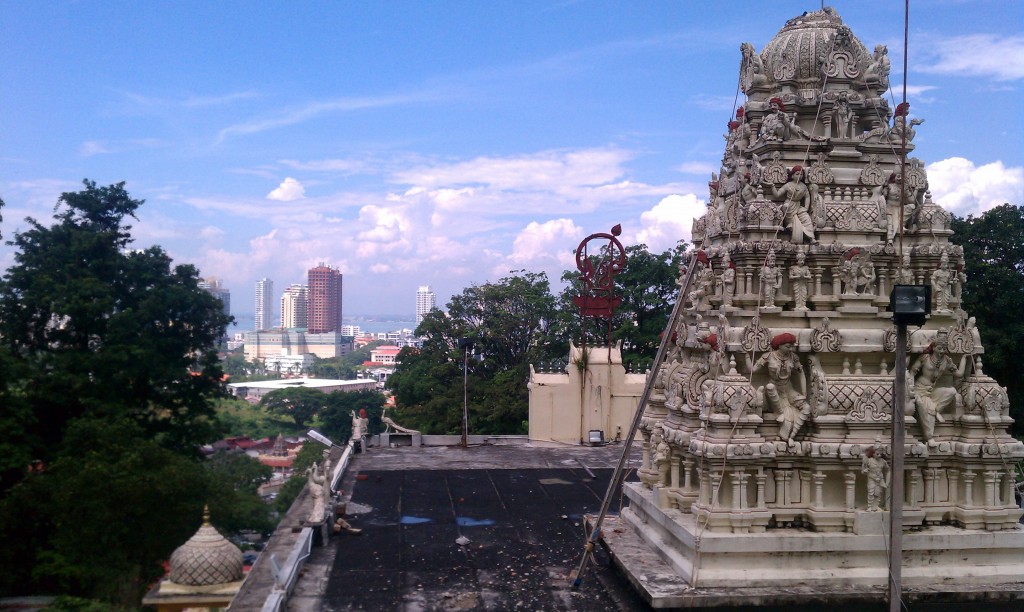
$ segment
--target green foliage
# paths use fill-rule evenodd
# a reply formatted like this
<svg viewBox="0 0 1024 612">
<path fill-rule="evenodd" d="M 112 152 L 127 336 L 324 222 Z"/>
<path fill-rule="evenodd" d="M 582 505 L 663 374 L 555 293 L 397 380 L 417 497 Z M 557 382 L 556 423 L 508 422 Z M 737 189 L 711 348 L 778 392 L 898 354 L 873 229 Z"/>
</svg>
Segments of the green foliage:
<svg viewBox="0 0 1024 612">
<path fill-rule="evenodd" d="M 139 425 L 127 420 L 80 418 L 69 425 L 64 446 L 44 472 L 32 475 L 14 487 L 0 505 L 0 537 L 6 544 L 0 551 L 4 592 L 49 590 L 59 593 L 100 599 L 129 606 L 139 602 L 148 585 L 162 574 L 161 562 L 197 529 L 206 489 L 204 474 L 195 461 L 168 450 L 149 439 Z"/>
<path fill-rule="evenodd" d="M 323 407 L 325 403 L 325 393 L 314 389 L 298 387 L 286 389 L 279 389 L 266 394 L 262 398 L 259 405 L 269 413 L 285 416 L 292 418 L 298 427 L 304 428 Z"/>
<path fill-rule="evenodd" d="M 623 360 L 643 361 L 654 360 L 660 341 L 660 335 L 665 328 L 679 290 L 677 283 L 679 269 L 687 244 L 681 240 L 677 246 L 658 254 L 651 253 L 644 244 L 625 247 L 626 261 L 625 267 L 615 278 L 616 290 L 622 301 L 611 321 L 612 342 L 623 341 Z M 577 269 L 563 272 L 562 280 L 567 283 L 559 298 L 558 334 L 561 341 L 567 344 L 570 339 L 579 346 L 584 330 L 573 297 L 581 294 L 582 286 Z M 605 345 L 608 328 L 608 320 L 588 319 L 586 323 L 587 345 Z"/>
<path fill-rule="evenodd" d="M 52 601 L 44 610 L 44 612 L 110 612 L 111 608 L 110 603 L 91 599 L 67 596 L 59 596 Z"/>
<path fill-rule="evenodd" d="M 369 361 L 373 349 L 386 343 L 382 341 L 374 341 L 356 349 L 347 355 L 340 357 L 325 359 L 318 358 L 314 363 L 312 370 L 314 376 L 325 378 L 347 380 L 356 379 L 358 373 L 363 367 L 364 362 Z"/>
<path fill-rule="evenodd" d="M 955 232 L 952 241 L 963 246 L 968 278 L 963 293 L 963 309 L 976 318 L 985 350 L 984 371 L 1008 389 L 1015 432 L 1024 434 L 1024 362 L 1021 358 L 1024 353 L 1024 318 L 1016 316 L 1024 302 L 1024 207 L 1005 204 L 989 210 L 978 217 L 954 218 L 952 228 Z"/>
<path fill-rule="evenodd" d="M 295 424 L 294 419 L 270 414 L 265 410 L 244 400 L 236 398 L 225 398 L 215 401 L 217 416 L 225 435 L 238 436 L 247 436 L 253 439 L 258 439 L 268 437 L 274 437 L 281 433 L 285 435 L 305 434 L 305 428 Z"/>
<path fill-rule="evenodd" d="M 526 386 L 529 364 L 546 356 L 548 327 L 555 314 L 555 304 L 546 275 L 521 271 L 495 282 L 467 288 L 449 302 L 447 315 L 435 310 L 426 315 L 415 332 L 425 339 L 422 350 L 404 348 L 399 355 L 399 365 L 388 382 L 396 397 L 400 423 L 427 433 L 455 433 L 461 431 L 463 396 L 463 369 L 466 368 L 471 432 L 476 433 L 518 433 L 528 413 L 528 396 Z M 463 338 L 473 339 L 473 346 L 468 356 L 458 343 Z"/>
<path fill-rule="evenodd" d="M 219 452 L 209 458 L 204 464 L 209 479 L 207 501 L 211 515 L 211 522 L 224 533 L 235 533 L 247 529 L 263 532 L 271 530 L 274 525 L 269 506 L 257 494 L 258 487 L 272 477 L 272 469 L 242 452 Z"/>
<path fill-rule="evenodd" d="M 306 470 L 315 462 L 323 461 L 323 452 L 327 447 L 314 441 L 308 441 L 299 451 L 293 464 L 293 475 L 282 486 L 275 501 L 275 508 L 283 517 L 307 483 L 307 477 Z"/>
<path fill-rule="evenodd" d="M 381 418 L 385 400 L 383 394 L 373 391 L 344 392 L 339 391 L 326 394 L 324 409 L 318 416 L 321 432 L 337 444 L 343 444 L 350 438 L 352 427 L 352 413 L 359 414 L 360 410 L 366 410 L 369 421 L 369 430 L 371 434 L 382 431 Z"/>
<path fill-rule="evenodd" d="M 55 593 L 101 600 L 112 606 L 135 608 L 147 586 L 163 572 L 159 563 L 196 531 L 211 481 L 198 463 L 198 445 L 215 440 L 219 431 L 212 400 L 224 396 L 222 373 L 214 347 L 231 319 L 223 314 L 220 302 L 198 287 L 198 273 L 193 266 L 174 266 L 160 247 L 134 250 L 127 220 L 143 202 L 131 198 L 120 183 L 103 188 L 87 180 L 82 191 L 61 194 L 51 226 L 28 219 L 28 229 L 14 236 L 15 260 L 0 282 L 0 431 L 0 569 L 0 593 Z"/>
<path fill-rule="evenodd" d="M 141 425 L 148 434 L 170 448 L 187 449 L 212 438 L 215 432 L 211 399 L 224 393 L 221 370 L 214 347 L 231 319 L 222 313 L 220 302 L 199 287 L 196 268 L 186 265 L 171 267 L 171 259 L 158 247 L 134 251 L 125 216 L 133 216 L 141 201 L 131 199 L 122 184 L 100 187 L 86 180 L 84 191 L 62 194 L 53 226 L 46 227 L 28 218 L 30 229 L 14 236 L 15 262 L 7 271 L 0 286 L 0 337 L 12 357 L 24 364 L 19 390 L 36 418 L 22 432 L 35 459 L 49 460 L 69 422 L 81 416 L 127 416 Z"/>
</svg>

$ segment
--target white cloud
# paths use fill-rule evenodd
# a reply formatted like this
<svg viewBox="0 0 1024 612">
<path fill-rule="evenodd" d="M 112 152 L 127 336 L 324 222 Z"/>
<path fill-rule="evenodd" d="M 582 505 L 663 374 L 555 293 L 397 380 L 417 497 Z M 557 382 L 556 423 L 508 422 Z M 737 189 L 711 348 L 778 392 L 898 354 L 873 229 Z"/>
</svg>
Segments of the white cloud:
<svg viewBox="0 0 1024 612">
<path fill-rule="evenodd" d="M 980 213 L 1007 202 L 1017 205 L 1024 205 L 1024 167 L 1005 167 L 1001 160 L 977 167 L 972 161 L 959 157 L 953 157 L 927 165 L 929 185 L 934 201 L 958 216 Z"/>
<path fill-rule="evenodd" d="M 704 213 L 706 209 L 705 202 L 692 193 L 682 195 L 674 194 L 663 198 L 650 210 L 643 212 L 640 217 L 642 228 L 636 235 L 636 241 L 647 245 L 651 252 L 661 252 L 675 246 L 680 239 L 691 240 L 692 220 Z"/>
<path fill-rule="evenodd" d="M 512 252 L 508 259 L 517 266 L 529 266 L 531 262 L 550 258 L 553 253 L 561 253 L 561 257 L 555 256 L 559 263 L 565 263 L 572 260 L 571 252 L 583 235 L 583 230 L 570 219 L 563 218 L 540 223 L 532 221 L 515 237 L 512 247 Z"/>
<path fill-rule="evenodd" d="M 683 173 L 688 174 L 708 176 L 713 172 L 718 172 L 719 168 L 710 163 L 697 161 L 688 161 L 690 162 L 685 162 L 678 167 L 678 170 Z"/>
<path fill-rule="evenodd" d="M 79 148 L 79 153 L 81 156 L 88 157 L 96 155 L 105 154 L 110 152 L 109 148 L 102 142 L 93 140 L 94 141 L 89 141 L 83 142 Z"/>
<path fill-rule="evenodd" d="M 282 183 L 275 189 L 270 192 L 266 197 L 267 199 L 285 202 L 293 201 L 305 198 L 305 190 L 301 183 L 292 177 L 286 177 Z"/>
<path fill-rule="evenodd" d="M 1024 78 L 1024 36 L 1011 36 L 1003 37 L 993 34 L 971 34 L 936 40 L 925 47 L 925 53 L 929 54 L 923 65 L 919 67 L 920 71 L 970 77 L 986 77 L 1001 81 L 1008 81 Z"/>
</svg>

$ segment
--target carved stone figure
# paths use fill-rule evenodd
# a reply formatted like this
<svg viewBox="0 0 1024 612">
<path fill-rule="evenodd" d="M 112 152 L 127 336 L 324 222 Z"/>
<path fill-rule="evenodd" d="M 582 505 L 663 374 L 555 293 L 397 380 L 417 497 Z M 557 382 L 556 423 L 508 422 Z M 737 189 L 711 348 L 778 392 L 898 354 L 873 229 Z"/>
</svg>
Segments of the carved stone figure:
<svg viewBox="0 0 1024 612">
<path fill-rule="evenodd" d="M 722 273 L 720 279 L 722 287 L 722 305 L 728 307 L 732 305 L 732 300 L 735 289 L 735 280 L 736 274 L 735 265 L 731 260 L 728 252 L 724 252 L 722 258 Z"/>
<path fill-rule="evenodd" d="M 753 144 L 753 136 L 751 127 L 745 116 L 744 107 L 739 107 L 736 112 L 736 126 L 731 133 L 731 146 L 729 150 L 736 158 L 740 158 L 746 149 Z"/>
<path fill-rule="evenodd" d="M 887 53 L 887 45 L 879 44 L 875 46 L 872 61 L 865 71 L 865 80 L 868 82 L 877 82 L 880 90 L 884 90 L 888 88 L 889 82 L 889 75 L 891 66 Z"/>
<path fill-rule="evenodd" d="M 855 248 L 850 250 L 845 254 L 841 265 L 840 276 L 844 285 L 843 295 L 865 295 L 873 293 L 874 283 L 876 275 L 873 263 L 870 257 L 870 252 L 866 249 Z"/>
<path fill-rule="evenodd" d="M 793 118 L 785 113 L 785 106 L 781 99 L 776 97 L 769 101 L 769 113 L 763 118 L 759 135 L 759 140 L 763 142 L 782 142 L 798 137 L 814 141 L 824 141 L 824 138 L 811 135 L 797 125 Z"/>
<path fill-rule="evenodd" d="M 914 274 L 911 265 L 911 256 L 909 252 L 904 252 L 901 263 L 894 275 L 894 284 L 898 284 L 907 285 L 914 284 Z"/>
<path fill-rule="evenodd" d="M 943 252 L 940 258 L 940 262 L 937 267 L 931 274 L 931 279 L 932 291 L 935 301 L 935 308 L 937 312 L 947 312 L 950 310 L 949 305 L 949 300 L 951 296 L 952 274 L 949 268 L 948 254 Z"/>
<path fill-rule="evenodd" d="M 792 167 L 788 174 L 789 181 L 780 188 L 772 186 L 773 197 L 785 199 L 782 208 L 785 216 L 783 225 L 791 231 L 791 243 L 796 244 L 802 244 L 806 236 L 812 244 L 816 244 L 815 228 L 809 213 L 811 204 L 810 191 L 803 181 L 805 173 L 800 165 Z"/>
<path fill-rule="evenodd" d="M 777 421 L 781 423 L 779 433 L 780 440 L 786 441 L 791 448 L 796 446 L 795 438 L 810 414 L 810 406 L 806 398 L 806 377 L 801 363 L 795 351 L 796 338 L 793 334 L 783 333 L 772 338 L 771 344 L 772 350 L 757 360 L 752 367 L 752 374 L 765 368 L 770 382 L 757 392 L 759 396 L 763 395 L 764 401 L 777 416 Z"/>
<path fill-rule="evenodd" d="M 751 43 L 743 42 L 740 47 L 742 57 L 740 70 L 741 80 L 741 87 L 744 92 L 748 92 L 751 88 L 763 86 L 768 82 L 768 77 L 761 59 Z"/>
<path fill-rule="evenodd" d="M 312 523 L 319 523 L 325 520 L 326 475 L 323 468 L 320 464 L 314 462 L 306 471 L 309 489 L 313 502 L 313 506 L 308 517 L 307 522 Z"/>
<path fill-rule="evenodd" d="M 840 93 L 833 111 L 833 120 L 836 128 L 835 137 L 846 139 L 851 137 L 852 131 L 852 124 L 851 120 L 853 116 L 847 93 L 844 91 Z"/>
<path fill-rule="evenodd" d="M 888 463 L 878 455 L 875 447 L 868 447 L 862 459 L 862 473 L 866 475 L 867 485 L 867 511 L 872 512 L 879 511 L 885 498 L 884 492 L 887 487 L 887 481 Z"/>
<path fill-rule="evenodd" d="M 794 298 L 794 311 L 807 311 L 808 284 L 812 279 L 811 273 L 805 262 L 806 257 L 804 251 L 798 251 L 796 257 L 796 261 L 789 269 L 788 274 Z"/>
<path fill-rule="evenodd" d="M 758 197 L 757 190 L 751 183 L 752 179 L 751 174 L 747 173 L 743 173 L 739 175 L 740 183 L 740 197 L 741 201 L 745 207 Z"/>
<path fill-rule="evenodd" d="M 962 355 L 959 367 L 955 366 L 948 352 L 948 332 L 944 329 L 939 329 L 935 338 L 923 354 L 918 357 L 909 370 L 914 382 L 914 393 L 917 419 L 920 425 L 923 436 L 931 448 L 937 445 L 934 439 L 935 422 L 944 423 L 942 412 L 955 407 L 958 399 L 958 393 L 954 387 L 939 387 L 935 385 L 944 374 L 949 373 L 957 380 L 963 377 L 966 366 L 966 355 Z"/>
<path fill-rule="evenodd" d="M 893 125 L 890 129 L 888 135 L 889 141 L 894 144 L 902 144 L 905 133 L 907 143 L 911 143 L 916 134 L 915 126 L 920 125 L 924 123 L 924 119 L 911 119 L 908 126 L 907 116 L 909 112 L 910 105 L 906 102 L 903 102 L 898 105 L 893 118 Z"/>
<path fill-rule="evenodd" d="M 653 459 L 659 482 L 663 487 L 669 485 L 669 477 L 671 457 L 671 449 L 664 436 L 662 422 L 657 422 L 654 427 L 651 438 L 651 446 L 655 449 Z"/>
<path fill-rule="evenodd" d="M 775 300 L 778 289 L 781 288 L 782 280 L 782 272 L 780 268 L 776 266 L 776 259 L 774 251 L 769 251 L 765 265 L 760 269 L 761 291 L 764 299 L 763 306 L 771 308 L 775 307 Z"/>
</svg>

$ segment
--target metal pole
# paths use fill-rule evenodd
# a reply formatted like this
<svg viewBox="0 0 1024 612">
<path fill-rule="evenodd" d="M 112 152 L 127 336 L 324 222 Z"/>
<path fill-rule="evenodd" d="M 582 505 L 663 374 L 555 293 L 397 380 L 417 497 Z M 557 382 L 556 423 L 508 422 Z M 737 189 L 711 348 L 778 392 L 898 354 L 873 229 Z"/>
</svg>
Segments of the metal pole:
<svg viewBox="0 0 1024 612">
<path fill-rule="evenodd" d="M 462 424 L 462 448 L 468 448 L 468 364 L 468 352 L 469 348 L 468 344 L 464 348 L 464 402 Z"/>
<path fill-rule="evenodd" d="M 892 413 L 891 459 L 890 512 L 889 588 L 889 596 L 890 612 L 900 612 L 902 603 L 901 592 L 902 546 L 902 514 L 904 499 L 904 490 L 905 418 L 907 362 L 907 324 L 897 323 L 894 402 Z"/>
<path fill-rule="evenodd" d="M 624 446 L 603 499 L 601 507 L 586 545 L 573 581 L 572 588 L 579 589 L 587 563 L 601 534 L 601 527 L 608 511 L 616 485 L 622 478 L 626 461 L 632 444 L 638 430 L 657 376 L 677 321 L 681 313 L 695 268 L 697 248 L 691 256 L 687 269 L 686 277 L 680 289 L 666 328 L 662 335 L 661 341 L 636 410 L 630 429 L 624 441 Z"/>
</svg>

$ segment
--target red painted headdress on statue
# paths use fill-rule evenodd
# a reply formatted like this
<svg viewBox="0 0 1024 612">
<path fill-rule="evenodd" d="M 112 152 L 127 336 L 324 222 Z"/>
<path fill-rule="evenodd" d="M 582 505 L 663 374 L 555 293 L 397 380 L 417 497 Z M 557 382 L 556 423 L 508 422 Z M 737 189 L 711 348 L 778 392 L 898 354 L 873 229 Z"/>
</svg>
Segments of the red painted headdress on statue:
<svg viewBox="0 0 1024 612">
<path fill-rule="evenodd" d="M 778 106 L 780 111 L 785 112 L 785 106 L 781 98 L 774 97 L 769 100 L 769 105 L 774 104 Z"/>
<path fill-rule="evenodd" d="M 740 120 L 744 117 L 745 112 L 744 107 L 738 107 L 736 111 L 736 117 L 739 121 Z"/>
<path fill-rule="evenodd" d="M 898 104 L 895 110 L 895 116 L 907 116 L 909 112 L 910 106 L 909 102 L 902 102 Z"/>
<path fill-rule="evenodd" d="M 771 343 L 771 348 L 776 349 L 785 344 L 796 344 L 797 340 L 795 336 L 791 333 L 784 333 L 776 335 L 772 338 Z"/>
<path fill-rule="evenodd" d="M 712 349 L 717 351 L 719 347 L 718 346 L 717 335 L 713 333 L 703 339 L 702 342 L 710 346 Z"/>
<path fill-rule="evenodd" d="M 788 174 L 788 178 L 792 178 L 794 174 L 795 174 L 802 171 L 803 170 L 802 166 L 798 165 L 794 165 L 789 171 Z"/>
<path fill-rule="evenodd" d="M 709 264 L 709 260 L 708 256 L 706 252 L 702 250 L 697 252 L 697 262 L 707 265 Z"/>
</svg>

